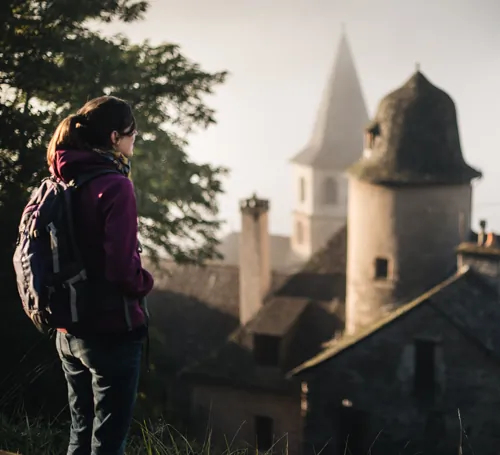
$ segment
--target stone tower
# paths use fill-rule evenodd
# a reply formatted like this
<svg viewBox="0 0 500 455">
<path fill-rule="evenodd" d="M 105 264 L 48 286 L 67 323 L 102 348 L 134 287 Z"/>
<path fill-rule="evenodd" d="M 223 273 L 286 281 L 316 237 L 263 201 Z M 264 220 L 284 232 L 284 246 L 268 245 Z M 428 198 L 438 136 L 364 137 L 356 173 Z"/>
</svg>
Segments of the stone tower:
<svg viewBox="0 0 500 455">
<path fill-rule="evenodd" d="M 363 141 L 363 132 L 369 119 L 360 84 L 346 35 L 343 32 L 332 73 L 324 92 L 311 139 L 306 147 L 292 159 L 295 205 L 291 245 L 294 255 L 305 260 L 325 244 L 330 237 L 346 223 L 347 211 L 347 180 L 344 174 L 345 170 L 361 156 Z"/>
<path fill-rule="evenodd" d="M 455 106 L 450 96 L 429 82 L 419 70 L 404 85 L 388 95 L 380 102 L 376 116 L 365 132 L 365 145 L 362 158 L 348 169 L 349 182 L 347 272 L 346 330 L 349 334 L 375 321 L 389 311 L 422 293 L 452 274 L 456 266 L 455 248 L 470 231 L 472 180 L 481 176 L 480 172 L 469 166 L 462 156 Z"/>
</svg>

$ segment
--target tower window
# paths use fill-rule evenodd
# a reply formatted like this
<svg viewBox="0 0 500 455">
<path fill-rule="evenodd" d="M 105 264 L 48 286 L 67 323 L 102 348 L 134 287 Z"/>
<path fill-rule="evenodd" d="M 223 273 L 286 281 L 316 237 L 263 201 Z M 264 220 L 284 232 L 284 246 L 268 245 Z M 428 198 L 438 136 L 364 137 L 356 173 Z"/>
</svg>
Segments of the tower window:
<svg viewBox="0 0 500 455">
<path fill-rule="evenodd" d="M 299 181 L 299 198 L 300 202 L 304 202 L 306 197 L 306 183 L 304 177 L 301 177 Z"/>
<path fill-rule="evenodd" d="M 365 148 L 368 149 L 373 149 L 373 148 L 375 144 L 376 137 L 380 135 L 380 128 L 378 124 L 373 124 L 371 127 L 366 130 L 365 135 Z"/>
<path fill-rule="evenodd" d="M 268 335 L 258 334 L 254 334 L 253 339 L 253 348 L 254 358 L 257 364 L 262 366 L 275 367 L 279 366 L 279 355 L 280 341 L 279 337 Z"/>
<path fill-rule="evenodd" d="M 414 343 L 414 349 L 415 355 L 414 362 L 415 366 L 414 379 L 414 387 L 415 395 L 419 398 L 426 398 L 431 400 L 434 398 L 436 386 L 435 369 L 435 352 L 436 342 L 429 340 L 417 339 Z"/>
<path fill-rule="evenodd" d="M 270 450 L 273 444 L 274 424 L 273 419 L 269 417 L 265 416 L 255 416 L 254 424 L 255 426 L 255 436 L 257 449 L 260 451 L 265 451 Z"/>
<path fill-rule="evenodd" d="M 334 179 L 329 177 L 324 180 L 323 185 L 323 200 L 325 204 L 330 205 L 336 204 L 338 199 L 337 194 L 337 187 L 336 183 Z"/>
<path fill-rule="evenodd" d="M 384 258 L 376 258 L 375 261 L 375 279 L 387 279 L 389 275 L 389 264 L 388 259 Z"/>
<path fill-rule="evenodd" d="M 375 137 L 372 132 L 366 132 L 365 137 L 365 148 L 370 150 L 373 148 L 375 140 Z"/>
<path fill-rule="evenodd" d="M 304 232 L 303 225 L 301 221 L 297 221 L 296 224 L 296 239 L 298 244 L 302 244 L 304 240 Z"/>
</svg>

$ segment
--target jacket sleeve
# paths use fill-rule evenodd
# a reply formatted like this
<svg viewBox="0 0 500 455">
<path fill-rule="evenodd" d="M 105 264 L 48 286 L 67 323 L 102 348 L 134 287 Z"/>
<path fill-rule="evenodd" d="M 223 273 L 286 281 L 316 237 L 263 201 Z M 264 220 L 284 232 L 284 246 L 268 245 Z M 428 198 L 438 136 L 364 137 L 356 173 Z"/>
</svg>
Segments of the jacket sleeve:
<svg viewBox="0 0 500 455">
<path fill-rule="evenodd" d="M 127 178 L 119 176 L 112 179 L 109 185 L 101 195 L 101 201 L 104 217 L 104 231 L 105 275 L 107 281 L 116 285 L 125 295 L 135 298 L 142 298 L 150 292 L 154 284 L 153 277 L 142 266 L 138 250 L 138 221 L 136 200 L 132 182 Z"/>
</svg>

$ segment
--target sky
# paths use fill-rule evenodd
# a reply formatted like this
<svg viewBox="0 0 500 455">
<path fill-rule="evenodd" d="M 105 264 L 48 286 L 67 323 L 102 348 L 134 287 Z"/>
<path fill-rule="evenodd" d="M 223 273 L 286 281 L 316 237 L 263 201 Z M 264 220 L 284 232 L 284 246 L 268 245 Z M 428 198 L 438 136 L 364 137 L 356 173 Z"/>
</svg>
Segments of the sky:
<svg viewBox="0 0 500 455">
<path fill-rule="evenodd" d="M 258 196 L 270 199 L 270 231 L 277 234 L 290 234 L 292 226 L 293 197 L 290 159 L 308 142 L 321 97 L 334 61 L 344 23 L 370 116 L 374 115 L 381 98 L 404 83 L 414 71 L 417 63 L 430 81 L 447 92 L 456 103 L 463 153 L 469 164 L 483 171 L 484 177 L 474 184 L 473 227 L 477 229 L 478 219 L 486 219 L 491 229 L 500 231 L 500 78 L 500 1 L 492 0 L 151 0 L 151 6 L 143 21 L 132 24 L 108 24 L 98 26 L 106 34 L 123 33 L 136 42 L 147 39 L 154 44 L 167 42 L 179 44 L 184 55 L 197 62 L 207 71 L 228 70 L 230 74 L 226 83 L 218 88 L 215 95 L 205 101 L 217 111 L 217 124 L 191 137 L 187 151 L 193 160 L 227 166 L 231 172 L 225 183 L 226 193 L 220 197 L 220 216 L 226 220 L 224 231 L 239 230 L 240 220 L 238 201 L 256 192 Z"/>
</svg>

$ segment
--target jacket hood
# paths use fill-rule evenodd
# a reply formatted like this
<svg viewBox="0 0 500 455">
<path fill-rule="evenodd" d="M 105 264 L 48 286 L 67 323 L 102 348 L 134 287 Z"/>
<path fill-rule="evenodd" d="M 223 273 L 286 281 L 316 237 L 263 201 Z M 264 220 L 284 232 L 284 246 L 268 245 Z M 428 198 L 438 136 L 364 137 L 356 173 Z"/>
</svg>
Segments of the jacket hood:
<svg viewBox="0 0 500 455">
<path fill-rule="evenodd" d="M 100 169 L 115 169 L 113 162 L 100 155 L 96 152 L 89 150 L 60 150 L 56 151 L 53 165 L 50 169 L 51 174 L 67 183 L 83 173 L 91 172 Z"/>
</svg>

